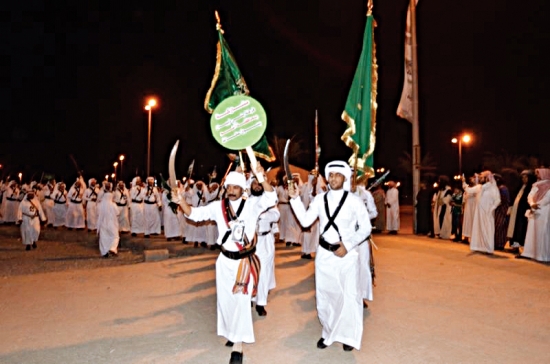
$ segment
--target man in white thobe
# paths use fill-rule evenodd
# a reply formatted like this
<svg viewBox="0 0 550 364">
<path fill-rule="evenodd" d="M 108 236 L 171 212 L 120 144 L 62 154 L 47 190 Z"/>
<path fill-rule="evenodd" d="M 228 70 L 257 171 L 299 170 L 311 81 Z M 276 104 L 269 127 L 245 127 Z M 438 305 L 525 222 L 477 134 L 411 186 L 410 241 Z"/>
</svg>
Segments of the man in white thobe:
<svg viewBox="0 0 550 364">
<path fill-rule="evenodd" d="M 119 210 L 118 220 L 119 224 L 119 232 L 123 233 L 127 233 L 130 231 L 129 208 L 129 203 L 130 199 L 129 195 L 129 191 L 127 190 L 123 181 L 119 181 L 113 195 L 113 200 L 117 206 Z"/>
<path fill-rule="evenodd" d="M 90 178 L 88 186 L 84 194 L 84 199 L 86 211 L 86 217 L 87 227 L 88 231 L 95 231 L 97 228 L 97 204 L 99 189 L 97 185 L 97 180 L 94 178 Z"/>
<path fill-rule="evenodd" d="M 57 185 L 53 195 L 54 205 L 53 210 L 54 220 L 52 224 L 54 228 L 64 226 L 66 221 L 67 207 L 67 195 L 66 186 L 64 182 L 57 183 Z"/>
<path fill-rule="evenodd" d="M 192 221 L 188 221 L 188 233 L 186 239 L 195 243 L 194 246 L 196 247 L 200 246 L 207 249 L 207 230 L 205 221 L 194 221 L 190 220 Z M 206 206 L 208 203 L 207 199 L 208 197 L 208 190 L 204 182 L 200 181 L 196 181 L 193 186 L 190 192 L 186 201 L 190 201 L 190 205 L 194 207 Z"/>
<path fill-rule="evenodd" d="M 161 197 L 157 188 L 154 184 L 154 177 L 148 177 L 144 201 L 144 214 L 145 226 L 144 237 L 147 238 L 152 234 L 156 235 L 160 234 L 161 230 L 161 223 L 160 214 L 162 210 L 162 204 Z"/>
<path fill-rule="evenodd" d="M 386 207 L 386 227 L 389 233 L 395 235 L 400 227 L 399 204 L 399 192 L 396 186 L 395 182 L 390 180 L 388 183 L 389 190 L 386 193 L 385 203 Z"/>
<path fill-rule="evenodd" d="M 257 237 L 256 254 L 260 260 L 261 267 L 258 285 L 258 292 L 256 297 L 251 300 L 257 303 L 255 309 L 260 316 L 266 316 L 267 312 L 265 308 L 267 301 L 269 291 L 276 287 L 274 257 L 275 259 L 275 241 L 273 229 L 280 217 L 277 207 L 273 206 L 262 212 L 258 218 L 257 227 Z M 253 176 L 250 187 L 250 194 L 255 197 L 259 197 L 264 193 L 263 186 Z"/>
<path fill-rule="evenodd" d="M 19 203 L 19 197 L 20 191 L 15 180 L 11 180 L 6 190 L 3 195 L 2 209 L 1 213 L 3 222 L 9 224 L 14 224 L 17 220 L 17 214 Z"/>
<path fill-rule="evenodd" d="M 367 301 L 373 301 L 373 272 L 374 268 L 373 261 L 371 261 L 371 244 L 370 239 L 367 239 L 359 245 L 360 271 L 360 282 L 364 308 L 368 307 Z M 378 215 L 374 199 L 370 191 L 365 188 L 364 183 L 366 182 L 358 182 L 355 194 L 363 201 L 368 212 L 371 223 Z"/>
<path fill-rule="evenodd" d="M 167 189 L 162 192 L 162 200 L 164 220 L 164 234 L 167 240 L 167 241 L 178 240 L 181 238 L 182 234 L 180 221 L 183 217 L 182 211 L 178 210 L 176 205 L 174 210 L 170 205 L 171 199 L 171 193 L 176 193 L 178 192 L 173 192 Z M 174 191 L 178 191 L 175 188 Z"/>
<path fill-rule="evenodd" d="M 312 259 L 312 253 L 316 252 L 319 244 L 319 221 L 317 220 L 308 228 L 302 228 L 302 252 L 301 259 Z M 318 172 L 314 170 L 308 177 L 308 182 L 301 194 L 301 198 L 305 208 L 307 209 L 316 196 L 326 191 L 326 186 L 323 182 L 323 179 L 318 177 Z"/>
<path fill-rule="evenodd" d="M 472 234 L 472 230 L 476 208 L 477 200 L 481 190 L 482 185 L 478 183 L 478 175 L 471 177 L 468 185 L 464 179 L 463 182 L 463 186 L 464 192 L 463 196 L 464 204 L 464 210 L 462 231 L 463 243 L 469 243 L 469 239 L 471 239 Z"/>
<path fill-rule="evenodd" d="M 268 208 L 276 204 L 276 196 L 271 185 L 265 181 L 263 168 L 258 165 L 255 169 L 254 173 L 264 189 L 264 194 L 260 197 L 250 197 L 244 201 L 242 197 L 246 187 L 246 178 L 240 172 L 230 172 L 225 179 L 226 197 L 202 207 L 191 207 L 183 198 L 180 202 L 183 211 L 190 220 L 196 221 L 215 220 L 218 227 L 219 234 L 217 243 L 221 246 L 221 252 L 216 262 L 217 326 L 217 334 L 229 340 L 225 345 L 233 347 L 230 363 L 242 363 L 243 358 L 242 347 L 242 342 L 251 343 L 255 342 L 251 309 L 251 296 L 254 296 L 257 288 L 257 275 L 259 268 L 259 258 L 254 254 L 256 247 L 256 223 L 260 214 Z"/>
<path fill-rule="evenodd" d="M 53 193 L 55 189 L 55 180 L 49 180 L 42 190 L 42 192 L 44 199 L 42 202 L 42 207 L 48 221 L 46 226 L 52 226 L 54 218 L 53 213 L 54 202 L 53 199 Z"/>
<path fill-rule="evenodd" d="M 329 192 L 317 196 L 306 211 L 295 189 L 290 188 L 289 195 L 291 199 L 290 203 L 300 224 L 305 227 L 309 226 L 318 218 L 320 222 L 321 235 L 315 263 L 316 298 L 318 316 L 322 326 L 322 334 L 317 344 L 318 349 L 323 349 L 335 342 L 341 342 L 345 351 L 360 350 L 363 327 L 363 308 L 360 281 L 360 264 L 357 246 L 369 236 L 372 228 L 365 205 L 358 197 L 350 193 L 351 170 L 345 161 L 334 161 L 326 165 L 325 174 L 330 188 Z"/>
<path fill-rule="evenodd" d="M 130 193 L 131 201 L 130 211 L 131 219 L 131 235 L 134 236 L 145 232 L 145 225 L 144 206 L 143 202 L 145 198 L 146 189 L 144 187 L 140 177 L 136 177 L 132 180 Z"/>
<path fill-rule="evenodd" d="M 35 193 L 31 190 L 26 195 L 19 205 L 17 215 L 17 220 L 20 224 L 22 242 L 26 247 L 26 251 L 31 250 L 31 245 L 34 250 L 37 248 L 37 243 L 40 233 L 40 223 L 46 221 L 46 217 L 39 202 L 35 197 Z"/>
<path fill-rule="evenodd" d="M 490 171 L 483 171 L 479 177 L 479 181 L 482 186 L 477 199 L 476 207 L 472 229 L 472 234 L 469 248 L 473 251 L 478 251 L 492 254 L 494 251 L 494 246 L 495 224 L 494 211 L 501 202 L 500 193 L 493 175 Z"/>
<path fill-rule="evenodd" d="M 99 249 L 102 257 L 107 258 L 110 256 L 116 256 L 118 252 L 119 236 L 118 216 L 120 212 L 117 206 L 113 201 L 112 188 L 112 184 L 108 182 L 103 185 L 103 196 L 98 206 L 97 232 L 99 236 Z"/>
<path fill-rule="evenodd" d="M 530 258 L 543 262 L 550 262 L 550 169 L 541 168 L 535 170 L 538 181 L 534 183 L 528 197 L 528 201 L 530 208 L 527 212 L 528 224 L 525 240 L 524 249 L 520 257 Z"/>
<path fill-rule="evenodd" d="M 83 177 L 79 177 L 75 183 L 70 187 L 67 198 L 68 197 L 69 201 L 66 214 L 66 221 L 65 225 L 69 230 L 76 229 L 85 229 L 85 222 L 83 202 L 84 192 L 86 187 L 82 178 Z"/>
<path fill-rule="evenodd" d="M 434 235 L 438 238 L 445 239 L 449 239 L 451 235 L 452 227 L 451 202 L 452 198 L 452 191 L 449 185 L 449 181 L 447 176 L 440 176 L 438 182 L 439 186 L 438 191 L 434 194 L 432 202 L 433 210 L 433 217 Z"/>
</svg>

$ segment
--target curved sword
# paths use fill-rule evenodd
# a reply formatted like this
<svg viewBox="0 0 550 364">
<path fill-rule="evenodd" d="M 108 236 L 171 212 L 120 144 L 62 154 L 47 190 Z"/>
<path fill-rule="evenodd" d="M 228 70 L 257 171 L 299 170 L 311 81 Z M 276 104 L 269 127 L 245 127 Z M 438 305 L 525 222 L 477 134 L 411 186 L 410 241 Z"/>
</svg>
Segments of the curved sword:
<svg viewBox="0 0 550 364">
<path fill-rule="evenodd" d="M 289 158 L 288 153 L 289 149 L 290 139 L 288 139 L 285 146 L 284 153 L 283 164 L 286 176 L 287 176 L 287 182 L 290 187 L 293 183 L 293 180 L 292 173 L 289 166 Z"/>
<path fill-rule="evenodd" d="M 177 187 L 177 181 L 175 169 L 175 160 L 178 147 L 179 143 L 179 140 L 177 140 L 171 151 L 169 158 L 169 183 L 172 190 L 176 189 Z"/>
</svg>

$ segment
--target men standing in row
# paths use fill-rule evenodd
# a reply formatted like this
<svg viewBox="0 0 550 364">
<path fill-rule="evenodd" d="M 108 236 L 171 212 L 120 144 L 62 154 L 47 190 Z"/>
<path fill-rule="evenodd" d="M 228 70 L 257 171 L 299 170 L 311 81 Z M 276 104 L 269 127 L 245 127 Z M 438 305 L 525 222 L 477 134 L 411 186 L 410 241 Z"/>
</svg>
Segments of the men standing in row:
<svg viewBox="0 0 550 364">
<path fill-rule="evenodd" d="M 39 202 L 35 197 L 35 193 L 32 189 L 26 195 L 19 205 L 17 213 L 17 221 L 21 224 L 20 228 L 21 232 L 22 243 L 26 246 L 26 251 L 31 250 L 31 245 L 34 250 L 37 248 L 37 243 L 40 233 L 40 221 L 46 222 L 46 217 Z"/>
<path fill-rule="evenodd" d="M 276 196 L 271 186 L 265 179 L 262 166 L 258 166 L 254 174 L 265 190 L 261 197 L 251 197 L 245 200 L 242 197 L 246 187 L 246 179 L 243 174 L 236 172 L 230 172 L 225 179 L 226 198 L 220 201 L 215 201 L 206 206 L 200 207 L 192 207 L 183 199 L 179 202 L 184 214 L 191 220 L 196 221 L 215 220 L 219 230 L 218 243 L 221 247 L 221 252 L 216 262 L 216 280 L 218 335 L 228 338 L 227 346 L 233 347 L 230 363 L 242 363 L 243 358 L 242 347 L 242 342 L 251 343 L 255 342 L 251 309 L 251 297 L 256 295 L 260 265 L 259 260 L 255 253 L 257 240 L 256 235 L 256 225 L 260 214 L 268 208 L 276 204 Z"/>
<path fill-rule="evenodd" d="M 96 179 L 92 177 L 89 181 L 89 185 L 84 194 L 84 198 L 86 210 L 86 217 L 87 227 L 88 231 L 95 231 L 97 228 L 97 204 L 99 188 L 98 188 Z"/>
<path fill-rule="evenodd" d="M 329 192 L 318 195 L 310 205 L 307 212 L 299 199 L 298 190 L 290 188 L 291 206 L 302 226 L 308 227 L 318 218 L 320 222 L 321 235 L 316 257 L 315 271 L 316 285 L 316 297 L 318 316 L 323 328 L 321 337 L 317 344 L 318 349 L 324 349 L 335 341 L 342 342 L 345 351 L 360 350 L 363 327 L 363 312 L 359 272 L 360 266 L 357 246 L 371 234 L 371 225 L 366 207 L 360 199 L 349 193 L 350 188 L 351 170 L 345 161 L 333 161 L 326 166 L 325 173 L 330 188 Z"/>
<path fill-rule="evenodd" d="M 388 190 L 386 194 L 386 198 L 385 203 L 386 207 L 386 211 L 387 229 L 389 233 L 395 235 L 400 228 L 399 205 L 399 192 L 396 186 L 395 182 L 390 180 L 388 183 Z"/>
<path fill-rule="evenodd" d="M 162 211 L 161 198 L 157 188 L 154 184 L 154 177 L 147 177 L 147 185 L 143 202 L 145 203 L 144 208 L 145 229 L 144 233 L 144 237 L 147 238 L 152 234 L 157 235 L 161 233 L 161 228 L 160 211 Z"/>
<path fill-rule="evenodd" d="M 500 203 L 500 193 L 495 181 L 493 175 L 490 171 L 483 171 L 479 177 L 479 181 L 482 186 L 478 197 L 474 216 L 470 246 L 471 251 L 478 251 L 493 254 L 494 250 L 495 222 L 494 212 L 496 208 Z"/>
</svg>

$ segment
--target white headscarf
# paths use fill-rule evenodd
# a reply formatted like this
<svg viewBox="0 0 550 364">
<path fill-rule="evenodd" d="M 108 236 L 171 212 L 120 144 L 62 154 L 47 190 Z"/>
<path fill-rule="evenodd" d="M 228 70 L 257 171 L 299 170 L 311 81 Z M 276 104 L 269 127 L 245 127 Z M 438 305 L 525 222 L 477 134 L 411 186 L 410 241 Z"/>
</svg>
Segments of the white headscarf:
<svg viewBox="0 0 550 364">
<path fill-rule="evenodd" d="M 339 160 L 328 163 L 325 168 L 325 177 L 328 181 L 329 173 L 339 173 L 343 175 L 346 179 L 344 182 L 343 187 L 344 190 L 349 191 L 351 190 L 351 173 L 352 175 L 351 169 L 348 164 L 344 161 L 337 161 Z"/>
<path fill-rule="evenodd" d="M 247 183 L 246 178 L 242 173 L 231 171 L 227 176 L 224 183 L 224 187 L 227 188 L 228 185 L 235 185 L 241 187 L 244 191 L 247 187 Z"/>
</svg>

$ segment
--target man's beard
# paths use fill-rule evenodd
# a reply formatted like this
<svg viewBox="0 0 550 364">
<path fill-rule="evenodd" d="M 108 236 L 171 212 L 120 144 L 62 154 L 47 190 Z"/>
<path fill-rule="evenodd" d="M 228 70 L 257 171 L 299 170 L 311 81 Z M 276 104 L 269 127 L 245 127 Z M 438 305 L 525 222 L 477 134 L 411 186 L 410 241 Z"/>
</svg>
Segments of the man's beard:
<svg viewBox="0 0 550 364">
<path fill-rule="evenodd" d="M 257 190 L 253 189 L 251 189 L 251 194 L 252 196 L 256 196 L 257 197 L 262 195 L 264 191 L 262 187 L 261 189 Z"/>
</svg>

